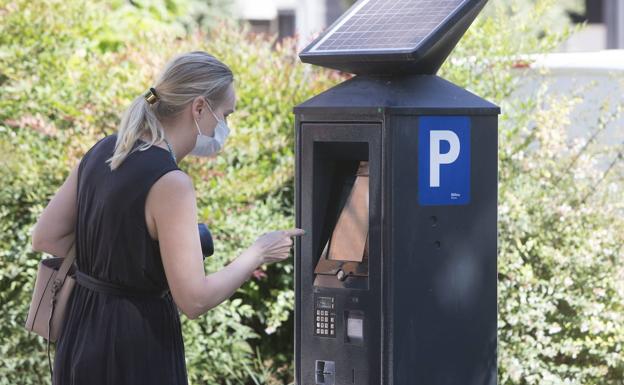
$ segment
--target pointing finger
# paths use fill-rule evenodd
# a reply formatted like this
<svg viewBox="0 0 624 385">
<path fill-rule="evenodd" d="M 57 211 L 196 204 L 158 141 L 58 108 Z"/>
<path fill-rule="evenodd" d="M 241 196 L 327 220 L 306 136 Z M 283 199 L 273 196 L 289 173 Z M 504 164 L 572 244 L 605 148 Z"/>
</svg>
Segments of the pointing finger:
<svg viewBox="0 0 624 385">
<path fill-rule="evenodd" d="M 285 234 L 288 236 L 300 236 L 305 234 L 305 230 L 297 228 L 293 228 L 293 229 L 284 230 Z"/>
</svg>

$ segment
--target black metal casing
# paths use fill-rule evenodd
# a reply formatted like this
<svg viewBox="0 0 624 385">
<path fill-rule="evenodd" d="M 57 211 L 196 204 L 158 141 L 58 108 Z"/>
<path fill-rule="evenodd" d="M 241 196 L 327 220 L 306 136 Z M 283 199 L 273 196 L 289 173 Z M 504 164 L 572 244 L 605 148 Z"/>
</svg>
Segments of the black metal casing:
<svg viewBox="0 0 624 385">
<path fill-rule="evenodd" d="M 295 201 L 296 225 L 307 233 L 295 241 L 295 382 L 299 385 L 333 384 L 436 385 L 496 385 L 497 305 L 497 136 L 498 107 L 434 75 L 410 75 L 399 77 L 357 76 L 295 107 L 296 169 Z M 419 205 L 418 162 L 419 120 L 426 116 L 468 116 L 471 122 L 470 203 L 462 205 Z M 334 287 L 314 285 L 314 267 L 336 221 L 336 214 L 340 209 L 335 187 L 343 182 L 359 161 L 369 161 L 368 277 L 364 288 L 337 283 Z M 319 336 L 313 332 L 319 296 L 335 299 L 335 337 Z M 345 334 L 347 312 L 363 315 L 363 340 L 350 340 Z"/>
</svg>

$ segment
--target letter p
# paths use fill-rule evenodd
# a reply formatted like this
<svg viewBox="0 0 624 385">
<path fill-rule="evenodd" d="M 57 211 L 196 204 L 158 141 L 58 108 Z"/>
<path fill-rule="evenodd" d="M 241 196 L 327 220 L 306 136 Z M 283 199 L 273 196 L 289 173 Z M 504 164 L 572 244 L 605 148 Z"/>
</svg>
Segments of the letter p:
<svg viewBox="0 0 624 385">
<path fill-rule="evenodd" d="M 450 164 L 457 160 L 460 152 L 460 143 L 459 138 L 455 132 L 448 130 L 432 130 L 430 133 L 430 179 L 429 181 L 430 187 L 440 187 L 440 166 L 444 164 Z M 440 141 L 445 141 L 449 143 L 450 147 L 448 152 L 443 154 L 440 153 Z"/>
</svg>

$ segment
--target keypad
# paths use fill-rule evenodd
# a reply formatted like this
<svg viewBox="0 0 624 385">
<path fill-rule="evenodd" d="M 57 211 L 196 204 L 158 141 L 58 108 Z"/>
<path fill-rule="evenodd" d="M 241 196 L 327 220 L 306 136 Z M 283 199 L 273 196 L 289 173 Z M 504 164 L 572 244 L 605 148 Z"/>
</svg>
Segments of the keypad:
<svg viewBox="0 0 624 385">
<path fill-rule="evenodd" d="M 321 297 L 316 301 L 315 314 L 315 335 L 327 337 L 335 337 L 335 324 L 336 326 L 335 317 L 335 301 L 333 297 Z"/>
</svg>

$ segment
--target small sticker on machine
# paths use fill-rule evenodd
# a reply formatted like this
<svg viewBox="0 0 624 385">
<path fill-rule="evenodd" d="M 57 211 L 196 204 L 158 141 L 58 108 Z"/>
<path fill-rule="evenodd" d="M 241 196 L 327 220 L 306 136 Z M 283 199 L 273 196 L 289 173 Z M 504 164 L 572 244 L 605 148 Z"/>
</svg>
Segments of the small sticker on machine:
<svg viewBox="0 0 624 385">
<path fill-rule="evenodd" d="M 348 318 L 347 321 L 347 336 L 352 339 L 362 339 L 363 337 L 363 319 L 359 318 Z"/>
</svg>

